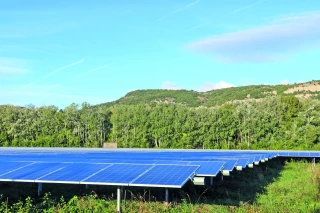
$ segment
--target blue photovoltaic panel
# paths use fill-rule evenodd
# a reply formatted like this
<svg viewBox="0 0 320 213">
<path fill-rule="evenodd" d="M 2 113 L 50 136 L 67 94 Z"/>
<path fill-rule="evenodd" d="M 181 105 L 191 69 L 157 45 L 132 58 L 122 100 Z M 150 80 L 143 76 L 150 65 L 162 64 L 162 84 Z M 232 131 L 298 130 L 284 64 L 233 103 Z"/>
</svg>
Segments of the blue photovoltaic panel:
<svg viewBox="0 0 320 213">
<path fill-rule="evenodd" d="M 224 166 L 223 170 L 226 170 L 231 171 L 235 168 L 237 164 L 237 160 L 233 159 L 217 159 L 215 160 L 225 161 L 226 163 Z"/>
<path fill-rule="evenodd" d="M 305 152 L 293 152 L 288 154 L 290 155 L 288 156 L 293 157 L 319 157 L 319 154 L 318 153 L 314 153 L 310 152 L 309 153 Z"/>
<path fill-rule="evenodd" d="M 237 166 L 241 166 L 242 168 L 246 168 L 247 164 L 248 166 L 249 160 L 250 159 L 242 158 L 240 159 L 238 159 L 237 164 Z"/>
<path fill-rule="evenodd" d="M 239 160 L 237 164 L 239 165 L 239 164 L 244 164 L 244 161 L 247 160 L 247 164 L 253 163 L 255 161 L 255 157 L 254 156 L 246 155 L 240 155 L 232 158 L 234 159 L 238 159 L 238 160 L 242 159 L 244 160 L 240 162 L 242 163 L 239 163 Z M 242 165 L 240 165 L 240 166 L 244 166 Z"/>
<path fill-rule="evenodd" d="M 71 164 L 67 167 L 48 175 L 38 179 L 36 182 L 63 182 L 78 183 L 83 180 L 98 173 L 111 166 L 113 164 L 92 164 L 78 163 L 75 163 Z"/>
<path fill-rule="evenodd" d="M 22 181 L 26 182 L 28 181 L 33 182 L 37 179 L 41 177 L 49 174 L 65 167 L 69 165 L 68 164 L 58 163 L 35 163 L 25 167 L 24 167 L 20 169 L 0 176 L 0 180 L 5 181 L 3 180 L 16 181 Z"/>
<path fill-rule="evenodd" d="M 248 163 L 250 164 L 254 163 L 255 159 L 255 158 L 251 156 L 247 156 L 249 160 Z"/>
<path fill-rule="evenodd" d="M 176 161 L 170 160 L 172 161 L 166 160 L 157 160 L 159 161 L 154 161 L 155 164 L 168 164 L 173 165 L 171 164 L 182 165 L 186 165 L 190 164 L 190 161 Z"/>
<path fill-rule="evenodd" d="M 218 174 L 223 168 L 225 164 L 225 162 L 221 161 L 193 161 L 188 165 L 198 165 L 200 166 L 198 170 L 196 172 L 197 176 L 207 176 L 214 177 L 218 175 Z"/>
<path fill-rule="evenodd" d="M 162 187 L 181 188 L 194 174 L 198 168 L 200 166 L 168 165 L 157 165 L 155 166 L 144 174 L 128 185 L 131 186 L 143 186 L 158 187 Z"/>
<path fill-rule="evenodd" d="M 29 162 L 0 162 L 0 178 L 3 175 L 7 173 L 21 169 L 33 163 Z"/>
<path fill-rule="evenodd" d="M 262 158 L 262 156 L 260 155 L 256 155 L 256 154 L 252 157 L 254 157 L 254 162 L 260 162 Z"/>
<path fill-rule="evenodd" d="M 115 185 L 127 185 L 132 181 L 145 172 L 149 169 L 153 167 L 155 165 L 151 165 L 143 164 L 145 165 L 131 164 L 113 164 L 113 165 L 100 172 L 93 176 L 88 178 L 81 181 L 81 183 L 86 184 L 94 184 Z"/>
<path fill-rule="evenodd" d="M 196 165 L 200 166 L 198 170 L 196 172 L 198 177 L 199 176 L 211 176 L 213 177 L 217 175 L 222 169 L 225 163 L 226 162 L 220 161 L 172 161 L 164 160 L 163 160 L 156 161 L 156 164 L 160 164 L 177 165 Z"/>
</svg>

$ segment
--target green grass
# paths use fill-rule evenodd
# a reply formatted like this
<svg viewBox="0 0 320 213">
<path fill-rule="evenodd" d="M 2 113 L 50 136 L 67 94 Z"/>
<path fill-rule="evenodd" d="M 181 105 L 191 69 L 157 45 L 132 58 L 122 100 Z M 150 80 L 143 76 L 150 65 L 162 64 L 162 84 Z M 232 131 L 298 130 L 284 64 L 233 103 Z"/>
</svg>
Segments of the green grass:
<svg viewBox="0 0 320 213">
<path fill-rule="evenodd" d="M 281 173 L 281 177 L 272 184 L 267 187 L 266 193 L 262 194 L 258 196 L 257 205 L 266 212 L 320 212 L 320 166 L 314 167 L 309 163 L 295 162 L 297 163 L 288 163 L 285 168 Z"/>
<path fill-rule="evenodd" d="M 315 167 L 309 162 L 301 162 L 288 162 L 283 165 L 279 162 L 268 163 L 253 170 L 246 169 L 240 173 L 236 172 L 233 177 L 225 178 L 224 181 L 215 180 L 215 186 L 211 188 L 199 187 L 194 187 L 190 184 L 184 191 L 172 191 L 173 197 L 171 203 L 167 204 L 157 201 L 141 191 L 133 191 L 134 196 L 127 200 L 126 204 L 122 203 L 123 210 L 130 213 L 155 212 L 181 213 L 230 212 L 291 212 L 320 212 L 320 163 Z M 21 213 L 34 212 L 55 212 L 59 213 L 78 212 L 115 212 L 116 206 L 115 195 L 109 195 L 109 199 L 95 193 L 84 196 L 75 196 L 68 198 L 62 197 L 58 199 L 49 193 L 41 198 L 33 199 L 28 197 L 23 200 L 9 204 L 5 195 L 0 198 L 0 212 L 17 212 Z"/>
</svg>

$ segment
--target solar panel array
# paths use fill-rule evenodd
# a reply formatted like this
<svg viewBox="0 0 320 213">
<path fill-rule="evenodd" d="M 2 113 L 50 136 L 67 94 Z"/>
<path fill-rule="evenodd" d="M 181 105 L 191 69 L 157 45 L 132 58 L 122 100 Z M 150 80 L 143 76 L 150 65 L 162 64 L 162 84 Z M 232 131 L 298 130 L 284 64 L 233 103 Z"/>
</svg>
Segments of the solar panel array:
<svg viewBox="0 0 320 213">
<path fill-rule="evenodd" d="M 139 149 L 91 149 L 45 148 L 0 148 L 0 181 L 9 181 L 51 183 L 89 184 L 102 185 L 133 186 L 163 187 L 180 188 L 189 180 L 195 176 L 204 177 L 215 177 L 220 174 L 225 174 L 225 171 L 230 172 L 236 168 L 241 170 L 251 165 L 266 161 L 275 157 L 305 157 L 320 158 L 320 151 L 314 151 L 307 152 L 297 151 L 225 151 L 212 150 L 208 151 L 202 150 L 161 150 L 147 149 L 143 150 Z"/>
</svg>

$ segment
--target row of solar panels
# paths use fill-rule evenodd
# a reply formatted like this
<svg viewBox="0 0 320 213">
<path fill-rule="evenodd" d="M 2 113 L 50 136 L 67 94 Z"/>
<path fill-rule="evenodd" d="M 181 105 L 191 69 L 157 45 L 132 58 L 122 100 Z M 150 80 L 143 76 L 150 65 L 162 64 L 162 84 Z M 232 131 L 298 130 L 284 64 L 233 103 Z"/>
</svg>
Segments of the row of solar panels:
<svg viewBox="0 0 320 213">
<path fill-rule="evenodd" d="M 200 169 L 196 172 L 198 176 L 216 176 L 222 169 L 228 171 L 232 171 L 236 167 L 240 170 L 255 162 L 259 162 L 263 159 L 269 159 L 264 156 L 256 156 L 242 155 L 230 157 L 231 156 L 219 156 L 208 158 L 195 157 L 183 158 L 171 157 L 159 158 L 159 156 L 154 155 L 148 158 L 141 157 L 146 154 L 145 153 L 135 157 L 131 156 L 127 153 L 121 154 L 121 159 L 114 156 L 109 153 L 102 154 L 96 155 L 92 153 L 88 154 L 81 154 L 80 156 L 77 154 L 73 154 L 63 155 L 55 153 L 56 154 L 51 155 L 47 153 L 46 155 L 33 155 L 29 154 L 27 157 L 24 155 L 6 155 L 0 156 L 0 161 L 26 161 L 49 162 L 70 162 L 103 163 L 124 163 L 147 164 L 171 164 L 194 165 L 200 165 Z"/>
<path fill-rule="evenodd" d="M 257 165 L 260 163 L 281 155 L 293 157 L 293 152 L 279 152 L 245 151 L 209 151 L 172 150 L 129 150 L 118 149 L 114 150 L 100 149 L 42 149 L 30 149 L 0 148 L 0 181 L 14 181 L 31 182 L 69 183 L 105 185 L 146 186 L 180 188 L 190 179 L 196 176 L 202 177 L 206 176 L 213 177 L 217 176 L 221 172 L 226 175 L 235 168 L 239 170 L 248 167 L 252 168 L 253 164 Z M 300 152 L 298 157 L 307 156 L 305 157 L 320 156 L 320 152 Z"/>
<path fill-rule="evenodd" d="M 19 155 L 17 153 L 13 155 L 6 153 L 6 158 L 2 154 L 2 163 L 8 165 L 7 168 L 0 166 L 0 181 L 46 182 L 57 183 L 101 184 L 108 185 L 148 186 L 175 187 L 180 187 L 195 175 L 200 176 L 207 176 L 214 177 L 218 175 L 222 170 L 230 172 L 236 167 L 244 168 L 255 160 L 255 157 L 249 158 L 227 159 L 227 157 L 211 159 L 206 161 L 148 160 L 135 160 L 124 158 L 122 152 L 122 159 L 105 159 L 106 156 L 111 157 L 108 152 L 98 157 L 94 153 L 77 155 L 69 154 L 65 156 L 58 153 L 53 153 L 44 155 L 42 154 L 33 155 L 29 153 L 26 159 L 26 154 Z M 130 173 L 134 176 L 126 180 L 126 173 L 121 171 L 128 165 L 144 169 L 147 166 L 153 165 L 154 168 L 142 175 L 138 172 L 139 177 L 137 180 L 134 173 Z M 100 171 L 100 166 L 112 164 L 114 165 L 111 168 Z M 197 166 L 197 169 L 191 173 L 186 166 Z M 57 160 L 63 161 L 67 159 L 74 163 L 56 163 Z M 80 175 L 76 174 L 79 167 L 86 170 Z M 28 162 L 24 161 L 32 159 L 38 163 Z M 186 174 L 182 176 L 177 176 L 176 171 L 179 174 Z M 91 164 L 78 162 L 89 161 Z M 3 161 L 9 159 L 16 162 Z M 161 168 L 161 172 L 157 171 L 156 168 Z M 94 175 L 87 179 L 88 174 Z M 13 164 L 18 169 L 13 169 Z M 99 173 L 94 172 L 99 169 Z M 5 169 L 11 169 L 9 172 Z M 93 162 L 101 162 L 99 164 Z M 56 162 L 54 163 L 46 163 L 48 162 Z M 147 174 L 149 178 L 145 178 Z M 139 169 L 134 171 L 141 171 Z M 101 164 L 102 160 L 104 164 Z M 110 164 L 105 164 L 106 162 Z"/>
<path fill-rule="evenodd" d="M 173 153 L 184 153 L 188 155 L 188 153 L 199 154 L 211 154 L 216 156 L 230 154 L 228 155 L 241 154 L 246 154 L 250 155 L 259 154 L 271 154 L 276 156 L 280 156 L 288 157 L 286 156 L 295 157 L 320 157 L 320 151 L 299 151 L 277 150 L 197 150 L 191 149 L 193 150 L 187 149 L 125 149 L 109 149 L 110 152 L 114 153 L 118 152 L 119 153 L 133 153 L 131 154 L 144 152 L 151 153 L 157 153 L 164 156 Z M 108 149 L 94 148 L 42 148 L 28 147 L 24 148 L 8 147 L 0 147 L 0 153 L 4 154 L 9 152 L 11 154 L 16 153 L 21 155 L 21 150 L 23 150 L 27 156 L 31 153 L 45 154 L 48 153 L 62 153 L 66 154 L 79 153 L 92 153 L 96 154 L 100 153 L 104 153 L 108 151 Z"/>
<path fill-rule="evenodd" d="M 200 167 L 195 165 L 168 165 L 136 164 L 97 164 L 75 163 L 50 163 L 28 162 L 1 162 L 0 171 L 0 181 L 28 182 L 49 183 L 89 184 L 102 185 L 133 186 L 165 187 L 180 188 L 190 179 L 194 176 L 196 171 Z"/>
</svg>

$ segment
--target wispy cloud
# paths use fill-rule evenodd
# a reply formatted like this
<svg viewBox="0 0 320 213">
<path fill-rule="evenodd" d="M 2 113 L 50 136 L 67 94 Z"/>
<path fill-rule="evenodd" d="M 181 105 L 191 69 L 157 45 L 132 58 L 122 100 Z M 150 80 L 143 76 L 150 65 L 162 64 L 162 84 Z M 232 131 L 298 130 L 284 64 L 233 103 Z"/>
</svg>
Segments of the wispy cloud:
<svg viewBox="0 0 320 213">
<path fill-rule="evenodd" d="M 309 14 L 304 14 L 294 18 L 290 16 L 287 17 L 289 21 L 278 24 L 273 24 L 227 34 L 218 35 L 192 43 L 186 47 L 193 52 L 209 55 L 225 62 L 261 62 L 280 61 L 285 59 L 290 55 L 310 49 L 320 48 L 320 13 L 311 13 Z"/>
<path fill-rule="evenodd" d="M 174 90 L 179 90 L 183 89 L 182 87 L 178 86 L 171 82 L 167 81 L 163 83 L 161 87 L 161 89 Z"/>
<path fill-rule="evenodd" d="M 279 83 L 282 85 L 289 85 L 290 83 L 291 82 L 287 80 L 283 80 Z"/>
<path fill-rule="evenodd" d="M 0 74 L 20 74 L 25 73 L 30 71 L 26 68 L 25 67 L 25 62 L 22 60 L 14 58 L 0 58 Z"/>
<path fill-rule="evenodd" d="M 209 83 L 211 82 L 206 82 L 205 84 L 200 87 L 200 91 L 202 92 L 206 92 L 212 90 L 220 89 L 225 88 L 235 87 L 235 85 L 228 83 L 224 81 L 221 81 L 215 84 Z"/>
<path fill-rule="evenodd" d="M 226 13 L 221 17 L 222 19 L 227 17 L 231 15 L 233 13 L 237 13 L 250 8 L 258 4 L 265 2 L 267 0 L 261 0 L 257 1 L 249 5 L 244 6 L 240 8 L 238 8 L 232 11 Z M 188 29 L 187 32 L 189 32 L 197 29 L 206 25 L 208 25 L 212 23 L 212 21 L 206 21 L 208 22 L 201 23 Z"/>
<path fill-rule="evenodd" d="M 23 88 L 25 88 L 29 87 L 46 79 L 50 77 L 51 76 L 52 76 L 61 71 L 74 66 L 84 62 L 84 59 L 81 59 L 81 60 L 74 62 L 65 66 L 63 66 L 57 69 L 52 72 L 51 72 L 42 78 L 38 80 L 32 82 L 24 86 Z"/>
<path fill-rule="evenodd" d="M 186 5 L 175 10 L 168 14 L 161 17 L 156 20 L 157 21 L 159 21 L 166 18 L 171 16 L 188 8 L 200 2 L 202 0 L 199 0 L 195 1 Z"/>
<path fill-rule="evenodd" d="M 197 29 L 206 25 L 208 25 L 212 23 L 210 22 L 204 22 L 206 23 L 202 23 L 192 27 L 187 30 L 187 32 L 189 32 Z"/>
<path fill-rule="evenodd" d="M 250 8 L 256 5 L 266 1 L 267 0 L 261 0 L 257 1 L 249 5 L 244 6 L 240 8 L 234 10 L 233 12 L 236 13 Z"/>
<path fill-rule="evenodd" d="M 105 68 L 109 66 L 108 64 L 101 66 L 90 70 L 86 72 L 80 74 L 76 77 L 78 78 L 82 76 L 86 75 L 95 71 L 97 71 Z"/>
</svg>

